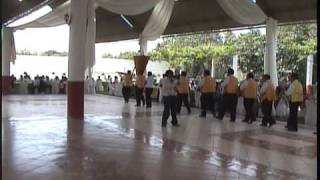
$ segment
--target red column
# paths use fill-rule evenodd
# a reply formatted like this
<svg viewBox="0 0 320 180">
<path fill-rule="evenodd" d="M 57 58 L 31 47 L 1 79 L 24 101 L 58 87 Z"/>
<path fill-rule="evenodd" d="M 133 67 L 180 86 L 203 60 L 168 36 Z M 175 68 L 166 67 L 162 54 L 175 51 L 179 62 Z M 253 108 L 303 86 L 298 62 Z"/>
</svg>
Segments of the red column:
<svg viewBox="0 0 320 180">
<path fill-rule="evenodd" d="M 2 95 L 6 95 L 9 94 L 10 88 L 10 83 L 11 77 L 9 76 L 2 76 Z"/>
<path fill-rule="evenodd" d="M 84 115 L 84 83 L 83 81 L 75 82 L 69 81 L 67 86 L 68 90 L 68 100 L 67 98 L 68 103 L 68 107 L 67 109 L 68 113 L 68 117 L 76 119 L 83 119 Z"/>
</svg>

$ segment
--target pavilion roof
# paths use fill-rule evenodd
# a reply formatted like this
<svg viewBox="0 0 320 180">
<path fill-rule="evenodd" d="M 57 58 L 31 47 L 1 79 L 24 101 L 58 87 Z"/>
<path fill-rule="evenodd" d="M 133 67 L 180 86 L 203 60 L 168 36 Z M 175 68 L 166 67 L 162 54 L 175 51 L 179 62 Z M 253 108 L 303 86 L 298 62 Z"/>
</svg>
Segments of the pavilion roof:
<svg viewBox="0 0 320 180">
<path fill-rule="evenodd" d="M 172 16 L 164 33 L 164 35 L 187 33 L 203 31 L 212 31 L 233 28 L 242 28 L 246 26 L 236 22 L 228 16 L 220 6 L 216 0 L 177 0 L 175 4 Z M 97 8 L 96 13 L 96 21 L 97 25 L 96 42 L 106 42 L 122 40 L 134 39 L 138 38 L 144 27 L 152 11 L 152 10 L 140 15 L 132 16 L 125 16 L 133 24 L 133 28 L 129 27 L 119 14 L 112 13 L 102 8 Z M 256 0 L 256 2 L 268 17 L 271 17 L 277 20 L 279 24 L 283 24 L 310 21 L 316 22 L 316 0 Z M 54 8 L 67 0 L 25 0 L 21 2 L 17 0 L 2 0 L 2 19 L 4 23 L 24 13 L 44 4 L 47 4 Z"/>
</svg>

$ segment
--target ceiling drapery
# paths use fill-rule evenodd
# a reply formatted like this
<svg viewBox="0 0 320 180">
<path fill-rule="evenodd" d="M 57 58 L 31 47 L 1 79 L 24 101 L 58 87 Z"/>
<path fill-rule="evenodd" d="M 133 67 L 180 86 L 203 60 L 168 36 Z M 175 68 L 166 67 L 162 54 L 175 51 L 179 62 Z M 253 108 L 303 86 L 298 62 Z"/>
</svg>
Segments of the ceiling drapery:
<svg viewBox="0 0 320 180">
<path fill-rule="evenodd" d="M 99 6 L 107 10 L 117 14 L 131 15 L 135 15 L 143 13 L 148 11 L 152 9 L 160 0 L 96 0 L 96 1 L 98 5 Z"/>
<path fill-rule="evenodd" d="M 147 41 L 150 40 L 155 40 L 161 36 L 165 30 L 167 26 L 171 16 L 173 10 L 174 4 L 174 0 L 161 0 L 155 7 L 140 37 L 140 42 L 139 40 L 141 54 L 145 54 L 147 50 Z"/>
<path fill-rule="evenodd" d="M 257 4 L 251 0 L 216 0 L 223 9 L 232 19 L 241 24 L 249 25 L 260 24 L 265 22 L 267 18 L 265 14 Z"/>
<path fill-rule="evenodd" d="M 131 15 L 135 15 L 143 13 L 153 8 L 154 7 L 153 11 L 144 29 L 141 34 L 139 43 L 141 48 L 141 55 L 146 53 L 148 39 L 149 40 L 154 40 L 160 37 L 166 29 L 172 13 L 174 5 L 174 0 L 89 0 L 91 9 L 88 15 L 88 25 L 86 51 L 86 59 L 90 59 L 90 62 L 86 62 L 86 68 L 92 67 L 94 64 L 94 56 L 95 48 L 94 48 L 96 32 L 96 28 L 94 20 L 95 18 L 95 9 L 97 5 L 107 10 L 118 14 Z M 242 24 L 249 24 L 247 25 L 263 23 L 266 19 L 266 16 L 262 10 L 254 3 L 250 0 L 217 0 L 217 1 L 229 16 L 230 16 L 236 21 Z M 14 30 L 18 30 L 27 28 L 50 27 L 66 24 L 65 15 L 70 15 L 70 0 L 69 0 L 56 8 L 49 13 L 31 22 L 13 28 Z"/>
</svg>

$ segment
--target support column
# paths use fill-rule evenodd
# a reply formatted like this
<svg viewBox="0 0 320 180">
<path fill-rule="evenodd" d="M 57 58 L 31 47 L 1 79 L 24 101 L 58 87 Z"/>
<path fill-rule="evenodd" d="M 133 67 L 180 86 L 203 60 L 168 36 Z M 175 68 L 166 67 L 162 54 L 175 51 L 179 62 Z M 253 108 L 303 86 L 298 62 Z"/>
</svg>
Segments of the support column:
<svg viewBox="0 0 320 180">
<path fill-rule="evenodd" d="M 276 60 L 276 53 L 277 41 L 276 39 L 277 21 L 269 17 L 267 20 L 266 27 L 266 49 L 264 63 L 264 72 L 265 74 L 269 74 L 274 85 L 276 88 L 278 85 L 277 69 Z"/>
<path fill-rule="evenodd" d="M 88 19 L 88 6 L 89 0 L 71 0 L 71 17 L 69 46 L 68 65 L 68 99 L 67 108 L 68 118 L 77 119 L 83 119 L 84 115 L 84 74 L 85 68 L 86 46 L 87 34 L 86 34 L 88 27 L 87 21 Z"/>
<path fill-rule="evenodd" d="M 213 59 L 212 60 L 211 72 L 211 76 L 214 77 L 215 77 L 216 72 L 215 69 L 215 63 Z"/>
<path fill-rule="evenodd" d="M 10 86 L 10 69 L 11 51 L 11 34 L 10 34 L 12 30 L 11 29 L 6 27 L 2 27 L 2 95 L 6 95 L 9 94 Z"/>
<path fill-rule="evenodd" d="M 309 55 L 307 58 L 307 64 L 306 79 L 306 87 L 307 93 L 308 95 L 312 95 L 312 84 L 313 68 L 313 55 Z"/>
<path fill-rule="evenodd" d="M 238 74 L 238 55 L 234 55 L 233 58 L 233 62 L 232 67 L 234 71 L 234 76 L 236 76 L 237 78 Z"/>
</svg>

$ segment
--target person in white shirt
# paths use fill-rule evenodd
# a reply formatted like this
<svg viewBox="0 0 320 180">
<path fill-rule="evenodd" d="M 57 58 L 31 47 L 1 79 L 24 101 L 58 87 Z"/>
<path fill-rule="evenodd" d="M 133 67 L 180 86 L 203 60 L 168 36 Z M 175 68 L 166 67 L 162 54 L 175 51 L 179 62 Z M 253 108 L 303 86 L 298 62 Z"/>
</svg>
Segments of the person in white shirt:
<svg viewBox="0 0 320 180">
<path fill-rule="evenodd" d="M 89 79 L 89 85 L 90 93 L 88 94 L 95 94 L 96 92 L 95 88 L 96 84 L 94 78 L 92 77 L 90 78 Z"/>
<path fill-rule="evenodd" d="M 297 119 L 298 113 L 298 109 L 301 105 L 304 99 L 303 88 L 302 84 L 298 81 L 298 74 L 296 73 L 291 73 L 291 76 L 290 74 L 289 78 L 291 82 L 290 85 L 288 89 L 285 93 L 285 95 L 289 97 L 289 111 L 290 111 L 288 120 L 287 121 L 287 126 L 288 131 L 298 131 L 298 123 Z"/>
<path fill-rule="evenodd" d="M 170 114 L 171 114 L 172 119 L 171 123 L 172 125 L 177 127 L 180 126 L 177 119 L 176 114 L 177 94 L 176 85 L 177 87 L 177 82 L 174 80 L 173 75 L 173 71 L 169 70 L 167 70 L 166 73 L 167 77 L 161 82 L 160 87 L 162 88 L 162 92 L 164 105 L 164 109 L 162 117 L 162 127 L 166 127 L 168 118 L 169 118 Z"/>
<path fill-rule="evenodd" d="M 273 83 L 270 79 L 270 75 L 266 74 L 262 76 L 262 86 L 259 92 L 261 101 L 261 107 L 263 115 L 262 123 L 261 126 L 266 126 L 270 127 L 274 124 L 276 123 L 274 118 L 272 116 L 272 110 L 273 102 L 275 99 L 275 89 Z"/>
<path fill-rule="evenodd" d="M 218 118 L 220 120 L 222 120 L 225 114 L 226 110 L 229 110 L 230 112 L 230 122 L 235 122 L 236 118 L 236 111 L 238 100 L 238 80 L 234 75 L 234 70 L 231 68 L 230 67 L 227 71 L 227 73 L 228 77 L 221 83 L 221 87 L 223 90 L 223 96 L 219 113 Z"/>
<path fill-rule="evenodd" d="M 102 83 L 102 79 L 101 81 L 100 76 L 98 76 L 98 79 L 96 81 L 96 91 L 99 92 L 103 92 L 104 90 L 103 84 Z"/>
<path fill-rule="evenodd" d="M 51 81 L 52 90 L 52 94 L 59 94 L 59 85 L 60 81 L 57 75 L 54 80 Z"/>
<path fill-rule="evenodd" d="M 162 103 L 163 101 L 162 90 L 163 89 L 159 86 L 159 102 Z M 163 78 L 160 79 L 159 84 L 160 85 L 165 78 L 166 78 L 166 74 L 163 74 Z"/>
<path fill-rule="evenodd" d="M 146 104 L 146 108 L 151 108 L 152 106 L 152 101 L 151 97 L 153 90 L 153 86 L 154 80 L 152 72 L 149 71 L 147 75 L 148 76 L 145 83 L 145 88 Z"/>
<path fill-rule="evenodd" d="M 254 108 L 254 103 L 256 102 L 258 89 L 258 83 L 252 78 L 254 78 L 254 74 L 252 73 L 248 73 L 245 81 L 242 82 L 240 86 L 240 91 L 242 92 L 243 100 L 243 104 L 246 112 L 245 119 L 244 118 L 243 122 L 251 123 L 254 121 L 256 121 L 256 115 L 255 117 L 256 111 Z"/>
</svg>

